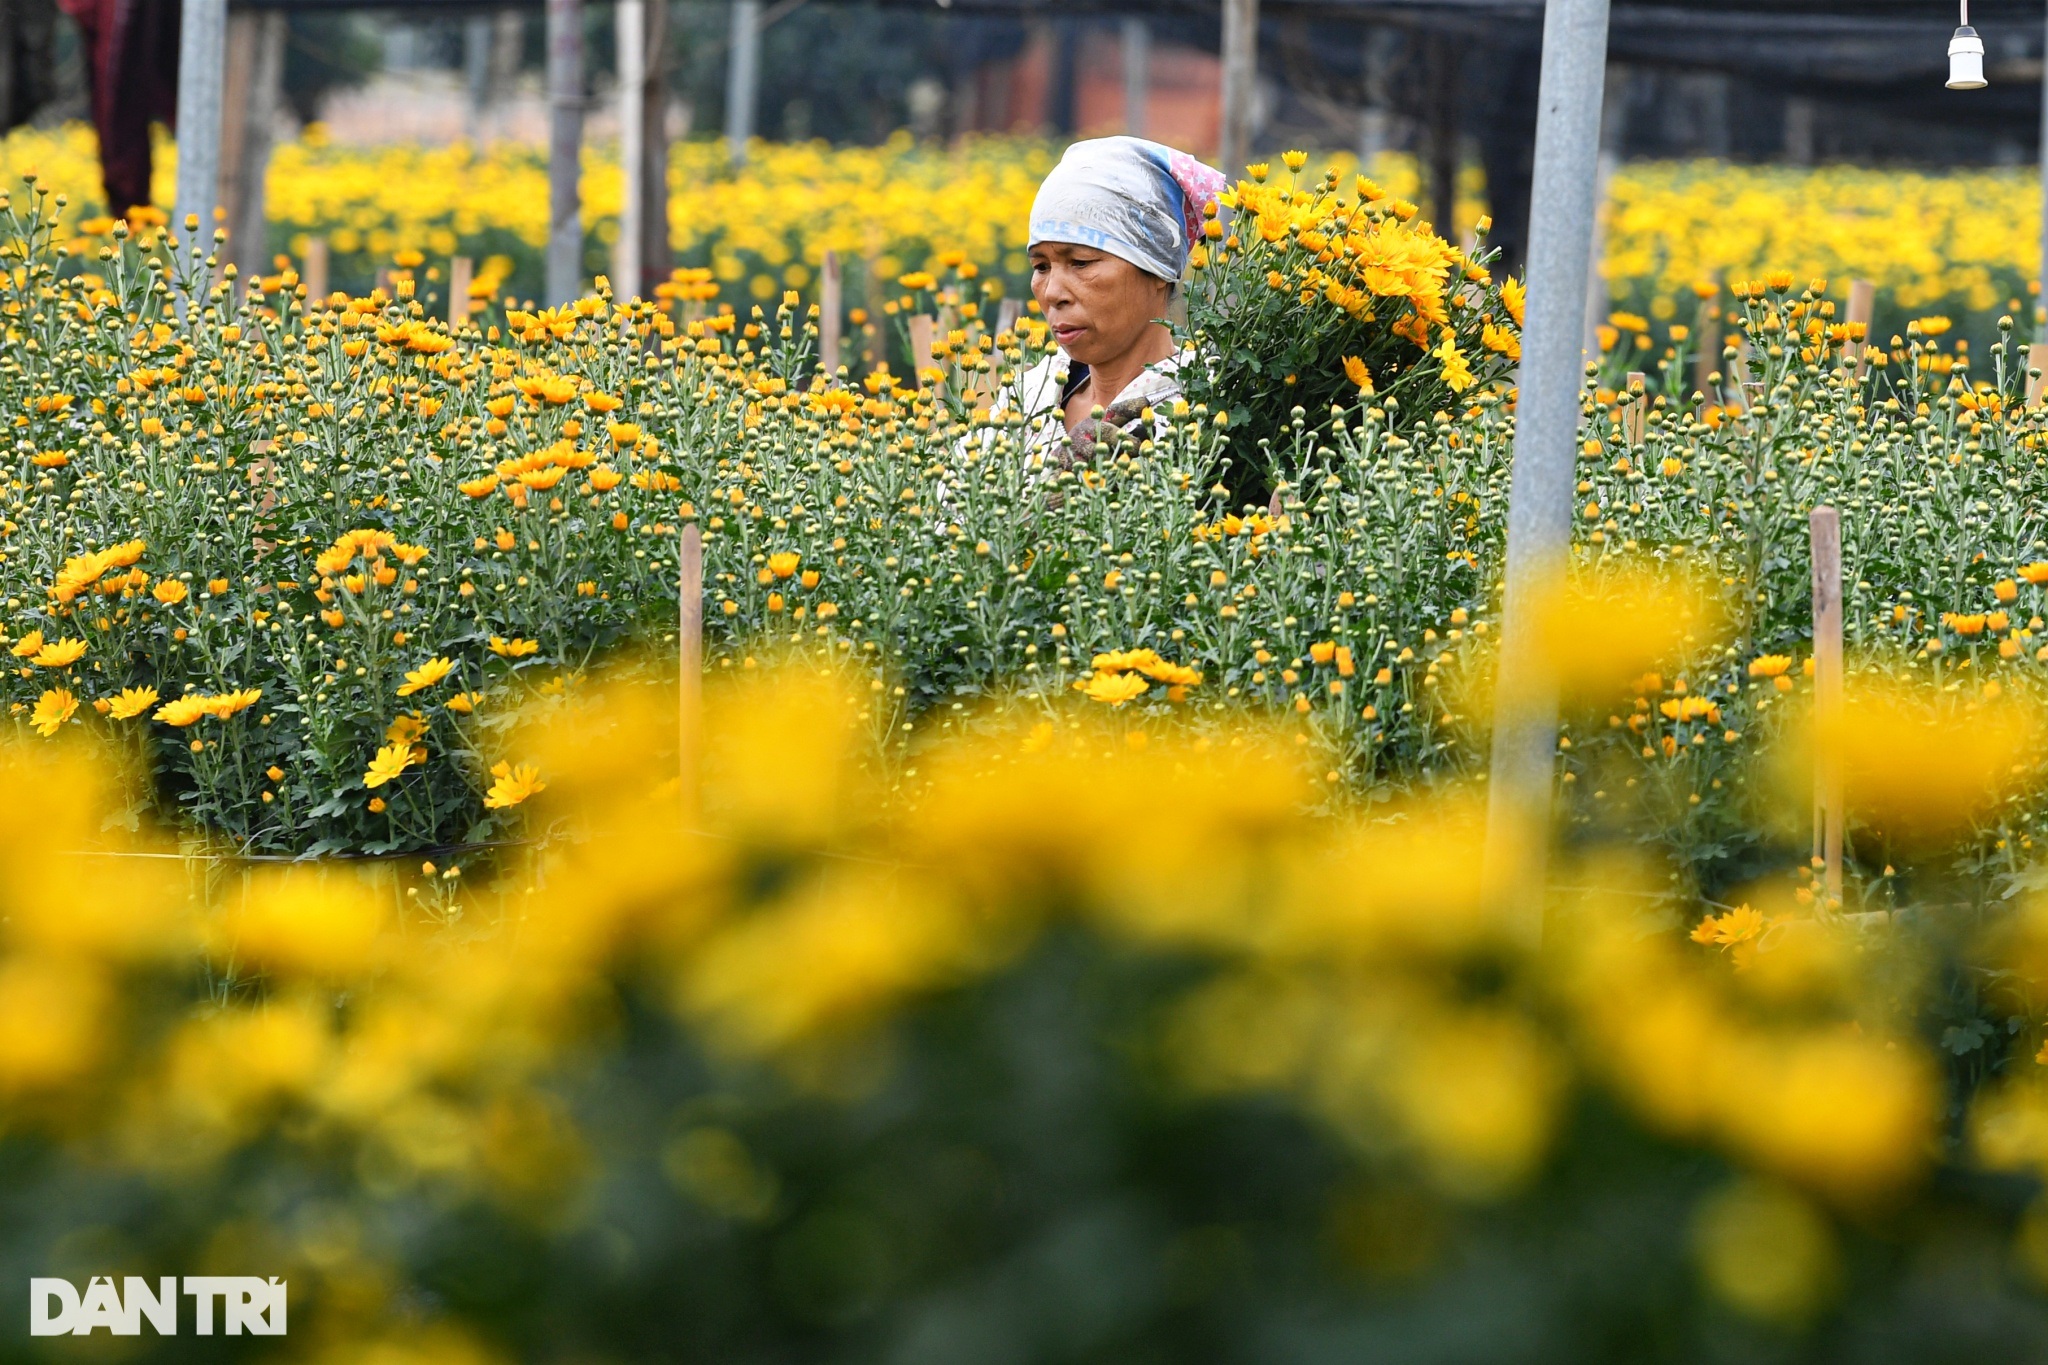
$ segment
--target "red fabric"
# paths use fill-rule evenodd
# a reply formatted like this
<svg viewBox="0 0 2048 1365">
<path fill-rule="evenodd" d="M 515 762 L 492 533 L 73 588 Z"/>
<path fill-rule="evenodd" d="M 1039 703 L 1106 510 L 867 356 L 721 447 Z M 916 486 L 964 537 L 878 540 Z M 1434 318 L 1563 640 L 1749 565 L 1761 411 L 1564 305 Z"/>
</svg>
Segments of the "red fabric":
<svg viewBox="0 0 2048 1365">
<path fill-rule="evenodd" d="M 61 7 L 79 26 L 86 54 L 92 115 L 99 142 L 107 211 L 117 215 L 134 206 L 149 204 L 152 163 L 150 128 L 151 121 L 175 122 L 181 0 L 60 0 Z"/>
</svg>

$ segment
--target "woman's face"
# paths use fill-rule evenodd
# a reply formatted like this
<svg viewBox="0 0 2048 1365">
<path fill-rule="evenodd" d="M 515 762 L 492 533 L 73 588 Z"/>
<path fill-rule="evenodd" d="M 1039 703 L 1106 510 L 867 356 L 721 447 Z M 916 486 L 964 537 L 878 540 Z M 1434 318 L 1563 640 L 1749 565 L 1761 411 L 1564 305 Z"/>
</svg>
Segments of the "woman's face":
<svg viewBox="0 0 2048 1365">
<path fill-rule="evenodd" d="M 1075 361 L 1092 366 L 1113 362 L 1139 346 L 1154 323 L 1166 315 L 1171 290 L 1166 282 L 1117 257 L 1091 247 L 1061 243 L 1041 243 L 1030 248 L 1033 293 L 1058 345 Z"/>
</svg>

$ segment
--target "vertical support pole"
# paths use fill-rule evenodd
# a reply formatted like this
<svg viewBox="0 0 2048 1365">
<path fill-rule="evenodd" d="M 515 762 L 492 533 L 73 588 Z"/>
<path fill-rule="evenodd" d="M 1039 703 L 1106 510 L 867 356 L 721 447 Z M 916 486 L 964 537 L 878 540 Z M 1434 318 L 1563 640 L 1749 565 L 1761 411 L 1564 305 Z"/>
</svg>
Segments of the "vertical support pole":
<svg viewBox="0 0 2048 1365">
<path fill-rule="evenodd" d="M 1722 344 L 1722 315 L 1724 306 L 1717 290 L 1715 297 L 1701 301 L 1694 340 L 1696 346 L 1694 383 L 1695 391 L 1712 399 L 1716 398 L 1710 376 L 1720 371 Z"/>
<path fill-rule="evenodd" d="M 261 13 L 244 10 L 228 15 L 225 29 L 219 150 L 218 205 L 221 210 L 220 224 L 230 233 L 225 258 L 238 264 L 245 186 L 243 178 L 244 149 L 254 82 Z"/>
<path fill-rule="evenodd" d="M 1648 402 L 1646 388 L 1647 372 L 1633 371 L 1627 374 L 1623 407 L 1624 433 L 1631 448 L 1639 447 L 1643 444 Z"/>
<path fill-rule="evenodd" d="M 555 306 L 571 301 L 581 292 L 583 239 L 579 185 L 584 103 L 584 68 L 581 0 L 547 0 L 546 17 L 548 97 L 551 117 L 549 158 L 550 224 L 545 271 L 546 302 Z"/>
<path fill-rule="evenodd" d="M 1132 137 L 1146 137 L 1148 97 L 1149 93 L 1150 27 L 1143 17 L 1127 17 L 1121 23 L 1121 49 L 1124 85 L 1124 131 Z"/>
<path fill-rule="evenodd" d="M 753 137 L 759 82 L 761 21 L 760 0 L 733 0 L 732 7 L 727 87 L 726 136 L 729 157 L 734 164 L 744 164 L 748 140 Z"/>
<path fill-rule="evenodd" d="M 698 781 L 701 753 L 703 649 L 703 597 L 704 575 L 702 531 L 693 519 L 682 527 L 679 551 L 679 606 L 678 755 L 681 811 L 686 827 L 698 817 Z"/>
<path fill-rule="evenodd" d="M 517 10 L 502 11 L 493 17 L 487 83 L 491 116 L 485 129 L 486 139 L 502 136 L 502 107 L 500 103 L 511 91 L 520 68 L 527 24 L 525 14 Z"/>
<path fill-rule="evenodd" d="M 648 0 L 643 51 L 641 234 L 641 261 L 640 292 L 651 292 L 653 282 L 667 277 L 674 264 L 670 237 L 668 179 L 670 161 L 667 125 L 670 61 L 670 0 Z"/>
<path fill-rule="evenodd" d="M 2038 281 L 2040 292 L 2034 301 L 2036 322 L 2035 337 L 2037 342 L 2048 343 L 2048 20 L 2044 20 L 2042 99 L 2040 158 L 2043 213 L 2041 228 L 2041 251 Z"/>
<path fill-rule="evenodd" d="M 844 314 L 842 274 L 838 256 L 835 251 L 827 250 L 823 257 L 820 278 L 820 369 L 829 382 L 836 377 L 841 364 L 843 318 Z"/>
<path fill-rule="evenodd" d="M 473 151 L 480 149 L 485 141 L 485 124 L 491 101 L 490 71 L 493 39 L 493 18 L 487 14 L 475 14 L 464 20 L 463 65 L 467 98 L 465 136 Z"/>
<path fill-rule="evenodd" d="M 174 230 L 181 227 L 186 216 L 198 217 L 197 244 L 204 248 L 210 245 L 214 209 L 218 203 L 226 36 L 226 0 L 185 0 L 181 13 L 178 84 L 176 106 L 178 132 Z"/>
<path fill-rule="evenodd" d="M 459 330 L 466 324 L 470 313 L 470 288 L 473 277 L 472 260 L 466 256 L 455 256 L 450 263 L 448 290 L 448 319 L 451 330 Z"/>
<path fill-rule="evenodd" d="M 1868 333 L 1874 316 L 1875 284 L 1861 278 L 1851 281 L 1844 322 L 1852 327 L 1860 323 L 1864 329 L 1863 339 L 1851 341 L 1847 357 L 1855 360 L 1855 371 L 1857 378 L 1861 379 L 1867 367 Z"/>
<path fill-rule="evenodd" d="M 1022 300 L 1011 298 L 1004 298 L 999 305 L 997 328 L 998 334 L 1013 333 L 1023 313 L 1024 305 Z"/>
<path fill-rule="evenodd" d="M 1257 90 L 1259 18 L 1259 0 L 1224 0 L 1222 34 L 1222 116 L 1220 168 L 1232 181 L 1242 175 L 1250 157 Z"/>
<path fill-rule="evenodd" d="M 1822 506 L 1810 512 L 1815 680 L 1815 697 L 1817 842 L 1823 863 L 1826 913 L 1838 913 L 1842 907 L 1844 798 L 1842 765 L 1843 645 L 1842 563 L 1839 515 L 1834 508 Z"/>
<path fill-rule="evenodd" d="M 1403 38 L 1399 29 L 1375 25 L 1366 28 L 1363 39 L 1361 100 L 1358 153 L 1362 170 L 1370 174 L 1378 157 L 1393 147 L 1394 123 L 1392 86 Z"/>
<path fill-rule="evenodd" d="M 220 200 L 229 237 L 226 258 L 236 265 L 245 282 L 262 273 L 268 264 L 266 179 L 276 117 L 281 102 L 287 19 L 281 10 L 235 12 L 228 18 L 220 167 Z"/>
<path fill-rule="evenodd" d="M 1511 481 L 1505 592 L 1483 870 L 1484 886 L 1495 903 L 1515 909 L 1529 938 L 1540 937 L 1542 892 L 1553 795 L 1559 686 L 1551 643 L 1543 638 L 1541 616 L 1563 578 L 1572 523 L 1582 369 L 1582 328 L 1596 207 L 1595 194 L 1607 47 L 1609 0 L 1549 0 L 1545 10 L 1528 273 L 1529 284 Z"/>
<path fill-rule="evenodd" d="M 1427 117 L 1429 160 L 1428 189 L 1432 221 L 1438 236 L 1455 241 L 1456 184 L 1459 167 L 1459 92 L 1461 63 L 1457 41 L 1446 35 L 1432 35 L 1427 41 Z"/>
<path fill-rule="evenodd" d="M 315 235 L 308 239 L 302 264 L 301 278 L 306 288 L 308 301 L 324 300 L 329 292 L 329 249 L 327 240 L 324 235 Z"/>
<path fill-rule="evenodd" d="M 624 188 L 611 274 L 616 298 L 622 303 L 639 296 L 643 288 L 646 159 L 644 143 L 645 128 L 647 0 L 617 0 L 615 23 L 620 151 Z"/>
<path fill-rule="evenodd" d="M 1599 136 L 1600 148 L 1597 161 L 1592 237 L 1588 252 L 1590 261 L 1587 286 L 1584 348 L 1587 358 L 1599 357 L 1598 330 L 1609 316 L 1610 300 L 1604 266 L 1607 207 L 1611 182 L 1619 167 L 1619 154 L 1623 133 L 1625 71 L 1608 70 L 1603 77 L 1603 106 Z"/>
<path fill-rule="evenodd" d="M 936 319 L 930 314 L 916 314 L 909 319 L 908 330 L 911 361 L 915 378 L 921 387 L 923 372 L 932 367 L 936 329 Z"/>
</svg>

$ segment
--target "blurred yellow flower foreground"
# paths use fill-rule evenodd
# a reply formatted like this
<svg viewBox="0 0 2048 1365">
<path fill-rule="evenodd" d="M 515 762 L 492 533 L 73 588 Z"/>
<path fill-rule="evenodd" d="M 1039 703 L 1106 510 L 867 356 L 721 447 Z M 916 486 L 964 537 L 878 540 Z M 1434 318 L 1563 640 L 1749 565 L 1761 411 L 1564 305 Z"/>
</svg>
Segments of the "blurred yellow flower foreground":
<svg viewBox="0 0 2048 1365">
<path fill-rule="evenodd" d="M 1911 933 L 1797 910 L 1788 885 L 1683 934 L 1702 914 L 1625 840 L 1560 852 L 1542 942 L 1479 894 L 1482 790 L 1314 816 L 1320 779 L 1284 730 L 1146 721 L 1112 708 L 996 713 L 917 745 L 907 767 L 879 761 L 861 680 L 799 658 L 714 686 L 702 720 L 702 764 L 679 774 L 673 693 L 625 683 L 582 692 L 521 735 L 526 797 L 556 835 L 485 886 L 436 872 L 312 864 L 194 878 L 146 840 L 106 834 L 112 791 L 77 746 L 17 745 L 0 760 L 0 799 L 16 849 L 0 906 L 0 1148 L 77 1180 L 207 1192 L 176 1245 L 290 1277 L 293 1331 L 352 1350 L 400 1323 L 433 1324 L 452 1360 L 533 1344 L 477 1302 L 407 1306 L 436 1273 L 408 1240 L 404 1216 L 510 1221 L 526 1257 L 623 1227 L 620 1190 L 653 1178 L 679 1226 L 728 1229 L 695 1250 L 745 1281 L 743 1238 L 795 1237 L 844 1160 L 983 1141 L 991 1178 L 1024 1180 L 1035 1162 L 946 1108 L 994 1083 L 934 1060 L 989 1033 L 1006 1049 L 1049 1047 L 1080 1016 L 1103 1033 L 996 1103 L 994 1133 L 1029 1109 L 1033 1084 L 1102 1084 L 1206 1152 L 1203 1123 L 1283 1109 L 1302 1137 L 1241 1137 L 1272 1162 L 1305 1139 L 1328 1147 L 1311 1199 L 1344 1235 L 1322 1244 L 1333 1275 L 1434 1275 L 1488 1219 L 1591 1180 L 1621 1197 L 1695 1203 L 1672 1235 L 1718 1312 L 1779 1327 L 1810 1321 L 1853 1292 L 1842 1250 L 1874 1235 L 1919 1239 L 1940 1225 L 1935 1167 L 2048 1168 L 2048 1096 L 2028 1083 L 1988 1089 L 1975 1146 L 1945 1140 L 1940 1065 L 1915 1026 L 1916 972 L 1935 950 Z M 0 1234 L 16 1250 L 80 1272 L 163 1259 L 109 1227 L 53 1247 L 39 1230 Z M 2048 908 L 2025 910 L 1990 959 L 2024 972 L 2048 939 Z M 1394 1206 L 1423 1221 L 1419 1243 L 1389 1249 L 1370 1230 Z M 1078 1130 L 1047 1140 L 1075 1161 L 1089 1141 Z M 1163 1154 L 1126 1179 L 1167 1180 Z"/>
</svg>

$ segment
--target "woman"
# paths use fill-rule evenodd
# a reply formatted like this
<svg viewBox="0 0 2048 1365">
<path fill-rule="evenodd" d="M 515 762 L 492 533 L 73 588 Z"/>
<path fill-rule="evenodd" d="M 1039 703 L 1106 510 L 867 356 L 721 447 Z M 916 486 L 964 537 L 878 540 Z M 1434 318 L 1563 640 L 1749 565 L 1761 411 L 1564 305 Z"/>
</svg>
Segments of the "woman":
<svg viewBox="0 0 2048 1365">
<path fill-rule="evenodd" d="M 1059 350 L 1028 371 L 1017 384 L 1016 403 L 1028 416 L 1030 453 L 1062 459 L 1087 458 L 1108 427 L 1135 433 L 1145 408 L 1160 409 L 1182 396 L 1175 372 L 1189 357 L 1178 353 L 1165 320 L 1184 276 L 1192 245 L 1202 234 L 1205 212 L 1226 187 L 1221 173 L 1172 148 L 1128 136 L 1076 142 L 1044 182 L 1032 207 L 1028 247 L 1033 294 Z"/>
</svg>

